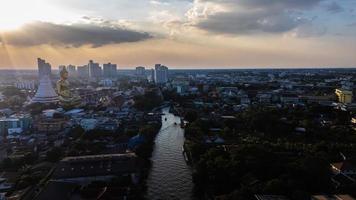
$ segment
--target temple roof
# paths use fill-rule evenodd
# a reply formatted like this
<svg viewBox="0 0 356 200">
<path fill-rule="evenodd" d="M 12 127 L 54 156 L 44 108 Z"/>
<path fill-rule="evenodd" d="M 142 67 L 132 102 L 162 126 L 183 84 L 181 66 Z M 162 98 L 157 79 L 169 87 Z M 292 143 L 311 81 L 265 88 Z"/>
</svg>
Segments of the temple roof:
<svg viewBox="0 0 356 200">
<path fill-rule="evenodd" d="M 37 91 L 33 99 L 32 98 L 32 102 L 45 103 L 55 103 L 59 101 L 59 98 L 57 94 L 54 89 L 53 90 L 52 84 L 48 76 L 43 76 L 40 81 L 40 83 Z"/>
</svg>

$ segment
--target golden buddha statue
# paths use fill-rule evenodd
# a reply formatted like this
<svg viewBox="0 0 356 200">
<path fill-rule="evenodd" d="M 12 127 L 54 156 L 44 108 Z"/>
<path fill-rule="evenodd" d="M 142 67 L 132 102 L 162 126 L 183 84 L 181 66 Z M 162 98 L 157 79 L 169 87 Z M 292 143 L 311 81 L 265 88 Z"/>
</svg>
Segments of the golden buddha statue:
<svg viewBox="0 0 356 200">
<path fill-rule="evenodd" d="M 77 106 L 79 106 L 81 103 L 81 99 L 80 97 L 76 95 L 72 95 L 72 93 L 71 93 L 68 80 L 67 80 L 69 75 L 68 71 L 64 68 L 63 68 L 60 73 L 60 79 L 57 83 L 56 85 L 57 87 L 57 92 L 59 96 L 60 102 L 61 105 L 66 108 L 71 108 Z"/>
</svg>

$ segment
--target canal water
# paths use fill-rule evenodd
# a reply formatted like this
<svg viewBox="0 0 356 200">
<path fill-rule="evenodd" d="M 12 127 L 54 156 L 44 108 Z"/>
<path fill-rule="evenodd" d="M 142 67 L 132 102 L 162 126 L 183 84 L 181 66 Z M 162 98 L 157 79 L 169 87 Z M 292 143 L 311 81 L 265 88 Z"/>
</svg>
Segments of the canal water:
<svg viewBox="0 0 356 200">
<path fill-rule="evenodd" d="M 152 166 L 147 182 L 147 191 L 146 198 L 151 200 L 188 200 L 193 199 L 192 195 L 193 195 L 192 171 L 185 161 L 182 151 L 182 147 L 184 142 L 184 130 L 179 126 L 180 122 L 180 118 L 170 113 L 168 108 L 163 109 L 162 122 L 162 127 L 155 140 L 155 145 L 152 157 Z"/>
</svg>

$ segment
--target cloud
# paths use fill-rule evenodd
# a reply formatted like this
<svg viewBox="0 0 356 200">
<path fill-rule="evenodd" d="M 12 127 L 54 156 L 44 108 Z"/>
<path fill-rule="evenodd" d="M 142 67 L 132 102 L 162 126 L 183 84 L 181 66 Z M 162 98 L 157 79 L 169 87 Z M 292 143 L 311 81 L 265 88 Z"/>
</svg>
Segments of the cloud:
<svg viewBox="0 0 356 200">
<path fill-rule="evenodd" d="M 47 45 L 59 45 L 69 47 L 77 47 L 85 45 L 90 45 L 93 47 L 98 47 L 110 44 L 113 44 L 129 42 L 136 42 L 152 38 L 153 36 L 148 33 L 130 30 L 111 21 L 96 19 L 86 18 L 86 20 L 94 20 L 90 23 L 78 23 L 69 25 L 59 24 L 55 24 L 47 22 L 33 22 L 25 25 L 19 29 L 11 31 L 4 32 L 0 34 L 0 41 L 3 43 L 16 46 L 32 46 L 49 44 Z"/>
<path fill-rule="evenodd" d="M 346 25 L 349 27 L 356 27 L 356 22 L 352 22 L 352 23 Z"/>
<path fill-rule="evenodd" d="M 298 20 L 294 19 L 289 16 L 282 13 L 278 14 L 267 13 L 258 11 L 259 12 L 240 13 L 236 12 L 220 13 L 215 14 L 211 16 L 207 19 L 200 22 L 196 25 L 200 28 L 214 32 L 221 33 L 240 34 L 244 34 L 254 32 L 267 32 L 272 33 L 285 32 L 294 28 L 299 24 Z"/>
<path fill-rule="evenodd" d="M 334 2 L 331 3 L 326 6 L 326 10 L 332 13 L 338 13 L 344 11 L 343 7 L 341 7 L 338 3 Z"/>
<path fill-rule="evenodd" d="M 313 24 L 312 21 L 308 21 L 295 28 L 292 32 L 291 30 L 291 34 L 293 37 L 304 38 L 315 37 L 319 37 L 325 35 L 327 31 L 327 28 L 324 26 L 320 24 Z"/>
<path fill-rule="evenodd" d="M 237 4 L 246 7 L 255 8 L 259 7 L 260 8 L 274 7 L 285 8 L 292 8 L 296 9 L 305 8 L 309 7 L 314 6 L 323 0 L 196 0 L 196 2 L 203 2 L 220 3 L 234 5 L 232 4 Z"/>
<path fill-rule="evenodd" d="M 303 12 L 316 6 L 323 0 L 195 0 L 194 7 L 186 14 L 191 21 L 192 25 L 209 32 L 224 34 L 240 34 L 263 33 L 283 33 L 293 30 L 302 25 L 309 20 L 303 17 Z"/>
</svg>

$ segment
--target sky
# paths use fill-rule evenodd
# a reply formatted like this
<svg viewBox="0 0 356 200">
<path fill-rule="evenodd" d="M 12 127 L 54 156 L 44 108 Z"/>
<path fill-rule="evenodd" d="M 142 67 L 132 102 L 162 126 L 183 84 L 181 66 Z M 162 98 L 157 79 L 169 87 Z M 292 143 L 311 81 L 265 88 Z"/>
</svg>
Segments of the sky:
<svg viewBox="0 0 356 200">
<path fill-rule="evenodd" d="M 154 63 L 161 63 L 173 68 L 258 68 L 287 67 L 356 67 L 356 0 L 0 0 L 0 69 L 27 68 L 36 68 L 36 57 L 45 58 L 55 69 L 60 65 L 84 65 L 91 59 L 101 63 L 113 62 L 122 68 L 133 68 L 137 66 L 153 67 Z"/>
</svg>

